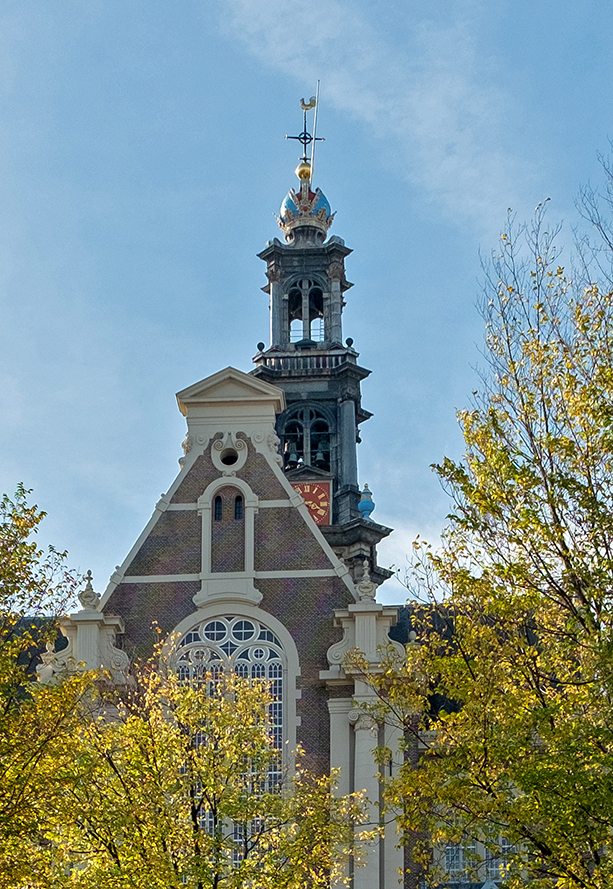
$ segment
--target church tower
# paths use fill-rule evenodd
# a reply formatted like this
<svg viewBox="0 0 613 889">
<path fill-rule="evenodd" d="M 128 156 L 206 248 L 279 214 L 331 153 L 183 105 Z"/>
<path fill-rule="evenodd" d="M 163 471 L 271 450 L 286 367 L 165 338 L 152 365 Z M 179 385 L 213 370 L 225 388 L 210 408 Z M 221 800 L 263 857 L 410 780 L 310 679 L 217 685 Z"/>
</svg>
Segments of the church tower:
<svg viewBox="0 0 613 889">
<path fill-rule="evenodd" d="M 402 766 L 401 738 L 394 726 L 378 726 L 365 708 L 375 700 L 359 666 L 351 666 L 345 655 L 358 648 L 370 671 L 381 670 L 381 651 L 392 643 L 402 655 L 403 647 L 389 638 L 399 611 L 375 602 L 377 586 L 392 573 L 377 565 L 376 545 L 391 530 L 369 519 L 373 506 L 369 490 L 358 486 L 357 451 L 359 425 L 371 415 L 361 407 L 360 383 L 370 372 L 360 366 L 351 340 L 342 341 L 343 296 L 350 287 L 343 264 L 350 251 L 339 236 L 327 237 L 333 217 L 327 198 L 312 183 L 313 163 L 306 150 L 313 140 L 305 126 L 299 140 L 306 149 L 297 170 L 298 185 L 283 201 L 279 221 L 285 240 L 270 240 L 260 255 L 266 264 L 271 315 L 271 345 L 260 344 L 250 374 L 229 366 L 179 391 L 176 402 L 188 425 L 179 472 L 155 506 L 151 518 L 99 597 L 90 580 L 80 597 L 82 609 L 59 622 L 69 645 L 44 655 L 40 681 L 50 681 L 81 666 L 106 669 L 117 683 L 128 681 L 132 661 L 152 656 L 161 633 L 169 663 L 182 680 L 200 685 L 210 672 L 233 671 L 248 679 L 268 679 L 274 686 L 273 739 L 289 769 L 296 744 L 304 749 L 309 765 L 319 773 L 337 769 L 340 794 L 364 790 L 368 801 L 365 828 L 379 826 L 382 821 L 380 767 L 372 751 L 380 742 L 393 753 L 385 775 Z M 387 827 L 371 846 L 366 863 L 353 874 L 352 889 L 397 889 L 404 859 L 392 813 L 386 813 Z"/>
<path fill-rule="evenodd" d="M 342 318 L 346 292 L 352 287 L 345 274 L 345 259 L 352 251 L 339 236 L 326 237 L 335 216 L 324 193 L 313 185 L 313 163 L 306 150 L 316 142 L 307 130 L 307 105 L 303 102 L 304 130 L 296 139 L 303 145 L 303 156 L 295 171 L 299 185 L 289 191 L 281 205 L 278 221 L 285 240 L 271 239 L 259 256 L 266 264 L 267 285 L 262 289 L 269 294 L 270 320 L 270 347 L 259 342 L 253 375 L 284 390 L 287 406 L 277 420 L 285 476 L 304 498 L 316 521 L 339 556 L 350 565 L 368 558 L 373 568 L 373 579 L 380 584 L 390 574 L 376 565 L 374 546 L 391 530 L 367 520 L 373 505 L 367 487 L 362 495 L 358 485 L 357 448 L 360 424 L 373 415 L 361 405 L 361 383 L 371 372 L 359 365 L 351 337 L 343 343 Z"/>
</svg>

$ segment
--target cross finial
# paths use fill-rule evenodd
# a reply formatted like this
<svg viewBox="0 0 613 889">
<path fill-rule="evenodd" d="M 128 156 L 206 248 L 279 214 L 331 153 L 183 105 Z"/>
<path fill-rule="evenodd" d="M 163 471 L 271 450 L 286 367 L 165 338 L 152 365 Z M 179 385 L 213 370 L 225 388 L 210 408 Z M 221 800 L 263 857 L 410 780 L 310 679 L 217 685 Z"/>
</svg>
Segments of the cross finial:
<svg viewBox="0 0 613 889">
<path fill-rule="evenodd" d="M 326 141 L 323 137 L 316 137 L 317 106 L 318 104 L 318 95 L 310 98 L 308 102 L 303 98 L 299 101 L 303 112 L 303 130 L 299 135 L 291 136 L 286 135 L 285 139 L 299 141 L 303 148 L 303 154 L 301 160 L 303 164 L 310 164 L 312 168 L 313 154 L 313 147 L 309 158 L 308 151 L 308 147 L 318 141 Z M 313 135 L 307 129 L 307 112 L 315 108 L 314 124 L 313 127 Z M 318 81 L 317 94 L 319 91 L 319 83 Z"/>
</svg>

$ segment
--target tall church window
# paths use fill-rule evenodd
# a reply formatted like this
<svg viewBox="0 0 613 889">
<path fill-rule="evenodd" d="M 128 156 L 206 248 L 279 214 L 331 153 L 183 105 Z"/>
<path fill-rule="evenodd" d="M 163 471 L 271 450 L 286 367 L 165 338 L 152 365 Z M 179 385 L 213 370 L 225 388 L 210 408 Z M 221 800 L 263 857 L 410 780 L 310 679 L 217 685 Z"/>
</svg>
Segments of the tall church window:
<svg viewBox="0 0 613 889">
<path fill-rule="evenodd" d="M 302 423 L 296 420 L 287 424 L 284 437 L 284 460 L 286 469 L 295 468 L 304 464 L 304 429 Z"/>
<path fill-rule="evenodd" d="M 330 430 L 329 425 L 322 412 L 311 408 L 300 408 L 292 413 L 286 422 L 283 432 L 283 447 L 284 467 L 286 471 L 304 466 L 311 466 L 326 471 L 330 471 Z"/>
<path fill-rule="evenodd" d="M 515 852 L 515 848 L 508 839 L 503 837 L 500 840 L 497 853 L 487 849 L 485 860 L 487 878 L 494 881 L 499 881 L 504 879 L 508 869 L 509 861 L 510 856 Z"/>
<path fill-rule="evenodd" d="M 445 869 L 449 877 L 452 882 L 469 882 L 470 874 L 470 867 L 475 864 L 475 851 L 476 847 L 474 841 L 468 841 L 461 843 L 449 843 L 445 848 Z"/>
<path fill-rule="evenodd" d="M 309 294 L 309 310 L 310 336 L 313 341 L 323 341 L 325 337 L 323 301 L 323 295 L 322 290 L 318 287 L 311 287 Z"/>
<path fill-rule="evenodd" d="M 289 342 L 297 342 L 303 338 L 302 309 L 302 292 L 300 288 L 296 287 L 289 290 L 288 299 L 288 311 L 290 331 Z"/>
<path fill-rule="evenodd" d="M 278 792 L 283 781 L 284 717 L 284 677 L 287 673 L 287 659 L 283 646 L 275 634 L 259 620 L 233 614 L 225 614 L 203 619 L 180 637 L 175 654 L 175 664 L 179 680 L 210 695 L 218 693 L 217 684 L 223 674 L 233 673 L 247 680 L 265 680 L 271 699 L 268 710 L 268 730 L 276 753 L 265 774 L 255 773 L 257 792 Z M 250 846 L 266 828 L 266 822 L 259 817 L 243 822 L 232 822 L 225 827 L 230 829 L 233 843 L 232 862 L 235 867 L 239 866 Z M 202 805 L 198 816 L 200 827 L 210 835 L 214 835 L 216 825 L 213 811 Z M 204 731 L 193 739 L 195 744 L 206 744 L 206 735 Z M 194 784 L 195 796 L 202 796 L 201 787 Z"/>
<path fill-rule="evenodd" d="M 234 506 L 234 519 L 238 521 L 243 519 L 243 500 L 242 496 L 238 495 L 235 499 Z"/>
<path fill-rule="evenodd" d="M 180 681 L 200 687 L 213 676 L 213 680 L 224 672 L 232 671 L 245 679 L 261 679 L 268 681 L 272 699 L 269 709 L 271 735 L 276 749 L 282 752 L 284 729 L 284 674 L 287 669 L 285 653 L 278 637 L 260 621 L 233 615 L 225 615 L 206 620 L 183 635 L 177 646 L 177 671 Z M 269 779 L 273 784 L 281 780 L 281 759 L 277 770 L 270 774 Z"/>
<path fill-rule="evenodd" d="M 325 420 L 317 418 L 312 421 L 310 428 L 310 445 L 311 457 L 310 461 L 311 465 L 323 469 L 329 469 L 329 446 L 330 438 L 328 425 Z"/>
<path fill-rule="evenodd" d="M 214 502 L 214 521 L 221 521 L 223 516 L 223 507 L 222 500 L 221 496 L 216 496 Z"/>
</svg>

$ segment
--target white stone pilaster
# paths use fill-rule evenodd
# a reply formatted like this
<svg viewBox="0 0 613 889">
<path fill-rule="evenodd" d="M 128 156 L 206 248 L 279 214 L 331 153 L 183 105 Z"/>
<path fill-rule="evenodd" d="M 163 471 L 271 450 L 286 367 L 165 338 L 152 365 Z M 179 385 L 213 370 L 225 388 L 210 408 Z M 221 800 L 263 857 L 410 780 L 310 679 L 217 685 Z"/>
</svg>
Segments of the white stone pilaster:
<svg viewBox="0 0 613 889">
<path fill-rule="evenodd" d="M 357 485 L 357 466 L 356 443 L 356 423 L 355 404 L 352 398 L 347 398 L 340 403 L 341 448 L 342 460 L 342 485 Z"/>
<path fill-rule="evenodd" d="M 336 796 L 345 796 L 351 793 L 353 780 L 351 749 L 352 743 L 352 728 L 348 717 L 353 707 L 353 702 L 351 698 L 333 698 L 328 701 L 328 708 L 330 716 L 330 763 L 331 769 L 339 769 L 335 792 Z M 346 883 L 342 881 L 333 884 L 333 889 L 344 889 Z M 345 871 L 345 878 L 349 877 L 349 869 L 348 864 Z"/>
<path fill-rule="evenodd" d="M 331 321 L 329 339 L 334 343 L 342 343 L 342 321 L 341 317 L 342 309 L 342 297 L 340 279 L 333 279 L 331 282 Z"/>
<path fill-rule="evenodd" d="M 356 708 L 349 714 L 353 727 L 355 739 L 354 770 L 355 791 L 364 791 L 366 798 L 365 821 L 356 827 L 356 832 L 376 829 L 379 824 L 379 770 L 373 754 L 377 744 L 378 724 L 368 715 L 361 712 Z M 378 838 L 368 846 L 365 864 L 354 870 L 353 889 L 378 889 L 380 885 L 380 843 Z"/>
<path fill-rule="evenodd" d="M 385 829 L 383 854 L 384 858 L 384 889 L 397 889 L 404 882 L 401 873 L 404 867 L 404 848 L 401 844 L 401 836 L 398 830 L 397 824 L 393 818 L 396 813 L 389 811 L 385 813 Z M 391 769 L 389 764 L 386 771 L 387 776 L 392 777 L 396 775 L 403 760 L 403 755 L 400 746 L 404 734 L 398 725 L 387 723 L 384 727 L 384 742 L 391 752 Z"/>
<path fill-rule="evenodd" d="M 361 579 L 356 585 L 358 601 L 335 613 L 336 623 L 343 627 L 343 639 L 331 646 L 327 654 L 330 669 L 319 674 L 330 687 L 353 685 L 352 707 L 347 714 L 353 735 L 353 773 L 350 781 L 344 780 L 342 787 L 365 792 L 367 799 L 367 823 L 355 828 L 358 830 L 379 828 L 380 809 L 379 804 L 382 788 L 380 767 L 375 759 L 375 750 L 379 743 L 379 726 L 369 713 L 369 708 L 376 704 L 376 693 L 363 675 L 361 664 L 353 666 L 344 659 L 355 648 L 364 656 L 366 672 L 376 673 L 382 669 L 380 649 L 392 644 L 401 656 L 404 650 L 399 644 L 390 642 L 389 630 L 397 618 L 397 609 L 384 607 L 374 601 L 376 587 L 369 577 L 369 562 L 365 560 Z M 366 849 L 367 857 L 365 867 L 356 867 L 353 879 L 353 889 L 396 889 L 401 881 L 397 870 L 403 866 L 403 850 L 395 848 L 399 839 L 392 812 L 385 816 L 387 824 L 384 834 Z M 351 738 L 347 739 L 340 725 L 341 702 L 347 699 L 332 699 L 329 703 L 331 722 L 331 749 L 332 765 L 344 757 L 340 745 L 346 744 L 345 759 L 350 763 Z M 401 762 L 398 750 L 401 734 L 395 726 L 385 725 L 382 740 L 393 752 L 393 759 L 397 766 Z"/>
<path fill-rule="evenodd" d="M 330 763 L 331 769 L 339 769 L 339 774 L 337 780 L 337 795 L 343 796 L 351 793 L 352 777 L 350 768 L 351 764 L 350 750 L 351 746 L 351 727 L 348 717 L 353 705 L 352 698 L 333 698 L 328 701 L 328 708 L 330 716 Z"/>
<path fill-rule="evenodd" d="M 271 324 L 270 337 L 270 346 L 279 346 L 283 344 L 282 327 L 283 322 L 282 315 L 282 304 L 281 285 L 276 276 L 270 278 L 270 320 Z"/>
</svg>

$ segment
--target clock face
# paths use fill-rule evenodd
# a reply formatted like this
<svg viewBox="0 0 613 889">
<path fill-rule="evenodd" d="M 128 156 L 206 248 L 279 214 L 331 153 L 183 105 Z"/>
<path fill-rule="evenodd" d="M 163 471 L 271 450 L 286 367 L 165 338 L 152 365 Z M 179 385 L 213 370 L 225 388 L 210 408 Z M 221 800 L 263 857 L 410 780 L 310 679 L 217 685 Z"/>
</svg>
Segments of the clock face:
<svg viewBox="0 0 613 889">
<path fill-rule="evenodd" d="M 311 515 L 317 524 L 324 525 L 330 524 L 330 482 L 295 482 L 291 484 L 302 496 Z"/>
</svg>

